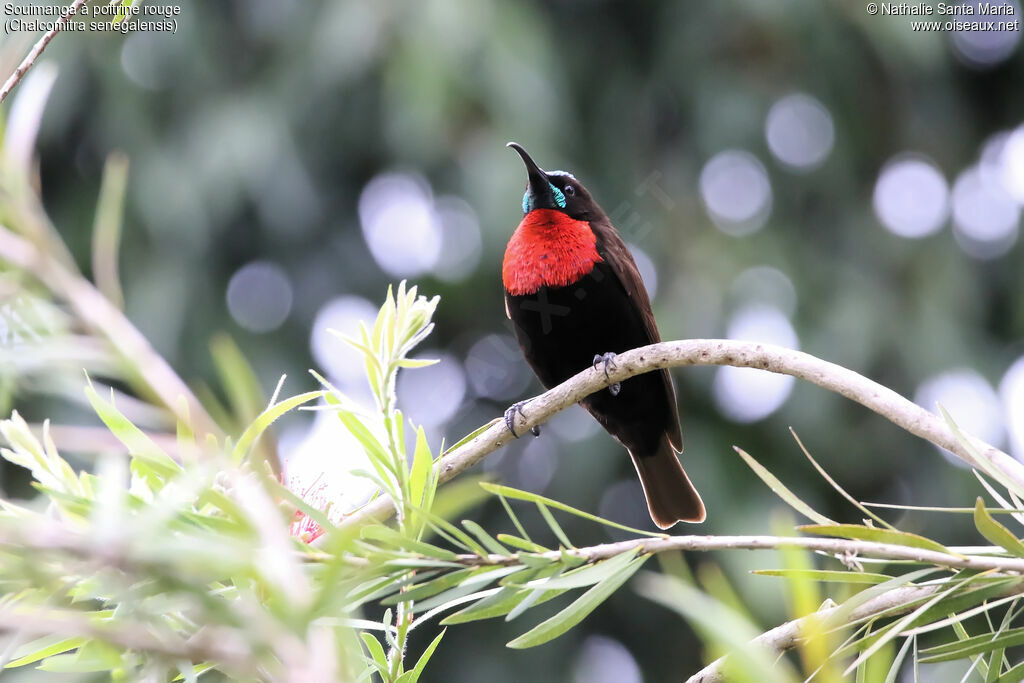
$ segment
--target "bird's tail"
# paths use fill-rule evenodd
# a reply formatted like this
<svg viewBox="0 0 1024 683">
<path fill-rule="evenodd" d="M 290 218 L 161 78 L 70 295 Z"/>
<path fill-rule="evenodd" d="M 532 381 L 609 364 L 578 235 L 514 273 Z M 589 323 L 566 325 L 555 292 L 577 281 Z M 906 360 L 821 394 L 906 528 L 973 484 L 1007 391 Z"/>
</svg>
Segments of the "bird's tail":
<svg viewBox="0 0 1024 683">
<path fill-rule="evenodd" d="M 677 458 L 666 433 L 661 440 L 656 451 L 649 454 L 640 454 L 630 451 L 631 458 L 640 478 L 652 520 L 660 529 L 667 529 L 680 521 L 691 522 L 703 522 L 706 516 L 705 508 L 700 496 L 690 481 Z"/>
</svg>

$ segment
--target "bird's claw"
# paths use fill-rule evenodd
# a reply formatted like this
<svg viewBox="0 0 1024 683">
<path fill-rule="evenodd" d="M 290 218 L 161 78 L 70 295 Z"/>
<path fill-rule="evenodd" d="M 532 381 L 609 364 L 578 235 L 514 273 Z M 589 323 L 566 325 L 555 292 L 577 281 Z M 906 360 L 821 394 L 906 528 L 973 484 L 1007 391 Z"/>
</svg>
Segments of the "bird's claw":
<svg viewBox="0 0 1024 683">
<path fill-rule="evenodd" d="M 520 434 L 517 434 L 514 428 L 515 416 L 517 413 L 526 420 L 526 417 L 522 407 L 529 401 L 524 400 L 515 403 L 506 410 L 504 414 L 504 420 L 506 425 L 510 432 L 515 438 L 519 438 Z M 537 438 L 540 434 L 540 430 L 538 426 L 534 426 L 530 428 L 530 432 Z"/>
<path fill-rule="evenodd" d="M 593 368 L 596 370 L 599 364 L 603 363 L 605 379 L 609 378 L 609 369 L 617 369 L 615 362 L 616 354 L 612 352 L 595 355 L 593 361 Z M 613 396 L 617 396 L 621 390 L 621 383 L 617 382 L 608 386 L 608 390 Z"/>
</svg>

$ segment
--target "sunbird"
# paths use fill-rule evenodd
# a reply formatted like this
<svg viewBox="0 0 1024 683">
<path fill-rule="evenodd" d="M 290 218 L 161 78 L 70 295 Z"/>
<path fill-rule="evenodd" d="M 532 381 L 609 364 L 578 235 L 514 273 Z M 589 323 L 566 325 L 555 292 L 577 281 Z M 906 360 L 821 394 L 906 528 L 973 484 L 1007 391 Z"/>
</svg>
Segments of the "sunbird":
<svg viewBox="0 0 1024 683">
<path fill-rule="evenodd" d="M 522 204 L 523 218 L 511 236 L 504 255 L 502 273 L 507 317 L 514 323 L 516 337 L 528 363 L 546 389 L 554 387 L 588 367 L 603 365 L 606 375 L 618 353 L 661 341 L 645 285 L 632 255 L 603 210 L 574 176 L 566 171 L 543 171 L 520 144 L 509 142 L 526 166 L 528 180 Z M 664 530 L 680 521 L 701 522 L 707 516 L 702 500 L 675 455 L 682 450 L 682 438 L 673 382 L 667 369 L 641 374 L 582 399 L 582 405 L 629 453 L 641 481 L 652 520 Z M 515 411 L 523 412 L 523 401 L 506 411 L 505 422 L 514 435 Z"/>
</svg>

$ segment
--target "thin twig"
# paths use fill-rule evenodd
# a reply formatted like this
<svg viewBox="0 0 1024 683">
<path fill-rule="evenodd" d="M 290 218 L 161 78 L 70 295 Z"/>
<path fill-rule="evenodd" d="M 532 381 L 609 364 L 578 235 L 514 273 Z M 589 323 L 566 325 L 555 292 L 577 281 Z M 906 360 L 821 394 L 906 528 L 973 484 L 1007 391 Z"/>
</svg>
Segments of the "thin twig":
<svg viewBox="0 0 1024 683">
<path fill-rule="evenodd" d="M 68 302 L 86 326 L 101 333 L 118 353 L 129 362 L 144 384 L 177 419 L 192 426 L 193 431 L 201 435 L 208 433 L 220 435 L 220 430 L 199 401 L 185 383 L 139 331 L 95 286 L 82 276 L 67 269 L 57 260 L 5 227 L 0 226 L 0 259 L 32 274 L 55 294 Z"/>
<path fill-rule="evenodd" d="M 987 555 L 962 555 L 887 543 L 835 538 L 771 536 L 726 536 L 688 535 L 663 538 L 636 539 L 587 547 L 541 553 L 540 557 L 555 561 L 564 555 L 571 555 L 592 562 L 611 558 L 637 548 L 641 554 L 671 551 L 693 551 L 706 552 L 722 550 L 747 550 L 797 548 L 843 557 L 866 557 L 917 562 L 952 569 L 966 569 L 1024 575 L 1024 558 L 1002 557 Z M 520 561 L 518 553 L 510 555 L 491 554 L 484 557 L 474 554 L 459 555 L 455 561 L 470 566 L 517 565 Z"/>
<path fill-rule="evenodd" d="M 976 466 L 970 452 L 959 441 L 941 417 L 922 408 L 894 391 L 843 367 L 801 352 L 766 344 L 729 340 L 684 340 L 660 343 L 628 351 L 616 357 L 616 366 L 605 375 L 604 370 L 587 369 L 558 386 L 531 400 L 524 408 L 524 416 L 516 416 L 516 431 L 522 434 L 590 394 L 635 375 L 658 369 L 683 366 L 718 365 L 755 368 L 796 377 L 846 397 L 870 409 L 911 433 L 951 452 L 971 465 Z M 486 430 L 467 443 L 443 456 L 435 465 L 441 484 L 456 477 L 505 444 L 512 438 L 502 419 L 498 419 Z M 1024 487 L 1024 466 L 1007 454 L 973 438 L 972 443 L 989 465 Z M 394 505 L 388 496 L 380 496 L 341 523 L 344 527 L 388 519 L 394 512 Z"/>
<path fill-rule="evenodd" d="M 43 35 L 35 44 L 23 60 L 6 81 L 0 91 L 0 102 L 4 101 L 10 92 L 14 89 L 37 60 L 48 45 L 70 19 L 78 13 L 89 0 L 75 0 L 67 13 L 62 15 L 55 23 L 52 29 Z"/>
</svg>

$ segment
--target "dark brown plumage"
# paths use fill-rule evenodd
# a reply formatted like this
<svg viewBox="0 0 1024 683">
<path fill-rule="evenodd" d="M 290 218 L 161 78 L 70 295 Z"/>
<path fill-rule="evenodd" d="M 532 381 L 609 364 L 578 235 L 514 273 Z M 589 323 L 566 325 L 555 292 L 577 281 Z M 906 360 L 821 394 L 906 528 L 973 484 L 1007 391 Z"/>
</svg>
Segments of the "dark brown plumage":
<svg viewBox="0 0 1024 683">
<path fill-rule="evenodd" d="M 525 357 L 545 387 L 551 388 L 595 363 L 598 357 L 661 341 L 646 290 L 634 259 L 603 211 L 574 177 L 564 172 L 543 172 L 520 146 L 510 143 L 527 165 L 529 181 L 524 201 L 524 218 L 510 240 L 503 263 L 506 309 Z M 633 377 L 615 388 L 590 395 L 581 403 L 607 431 L 628 449 L 643 486 L 652 519 L 663 530 L 680 521 L 699 522 L 705 520 L 705 506 L 678 461 L 675 453 L 683 448 L 673 383 L 667 369 Z"/>
</svg>

